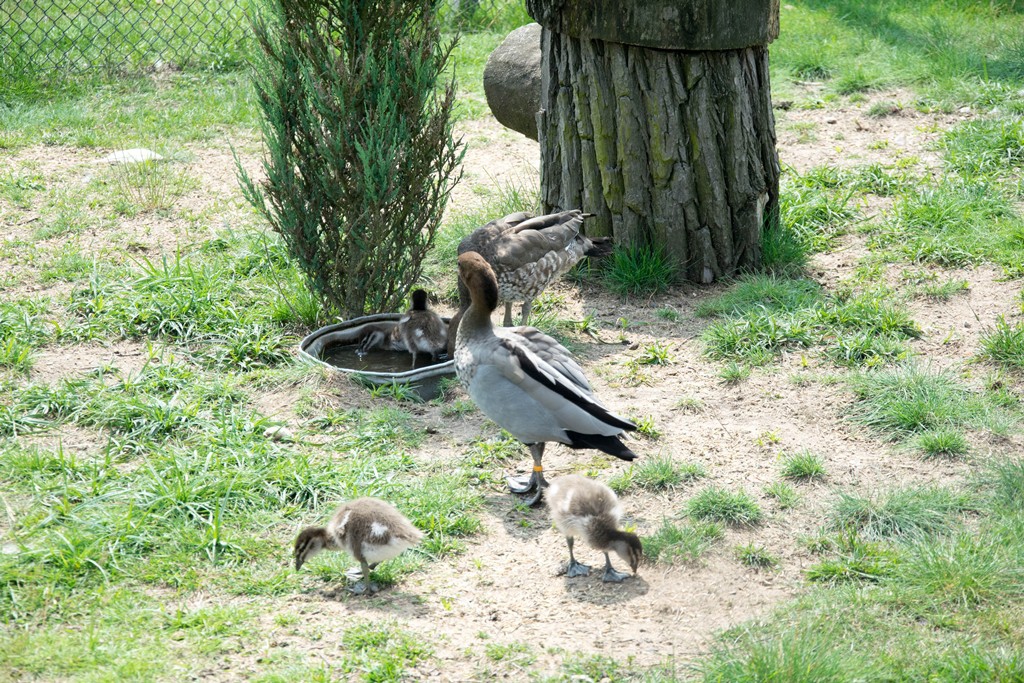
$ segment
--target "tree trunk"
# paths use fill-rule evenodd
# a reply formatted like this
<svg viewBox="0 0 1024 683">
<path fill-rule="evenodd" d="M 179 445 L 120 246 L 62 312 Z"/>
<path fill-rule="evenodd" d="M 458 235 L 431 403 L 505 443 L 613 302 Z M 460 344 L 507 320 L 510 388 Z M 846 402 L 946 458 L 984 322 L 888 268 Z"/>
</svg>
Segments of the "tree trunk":
<svg viewBox="0 0 1024 683">
<path fill-rule="evenodd" d="M 612 235 L 619 244 L 660 246 L 673 258 L 688 280 L 704 283 L 761 265 L 760 234 L 766 223 L 777 216 L 779 167 L 770 94 L 767 47 L 763 45 L 704 51 L 665 50 L 570 35 L 545 28 L 542 37 L 542 78 L 541 109 L 537 115 L 541 157 L 541 189 L 545 212 L 581 208 L 598 216 L 588 223 L 588 235 Z"/>
</svg>

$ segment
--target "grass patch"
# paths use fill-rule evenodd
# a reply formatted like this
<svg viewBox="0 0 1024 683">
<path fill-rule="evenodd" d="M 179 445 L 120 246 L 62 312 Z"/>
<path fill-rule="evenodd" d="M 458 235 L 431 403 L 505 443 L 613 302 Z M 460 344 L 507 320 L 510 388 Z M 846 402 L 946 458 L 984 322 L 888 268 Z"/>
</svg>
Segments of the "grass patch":
<svg viewBox="0 0 1024 683">
<path fill-rule="evenodd" d="M 957 429 L 945 428 L 940 428 L 926 431 L 917 436 L 916 445 L 926 458 L 957 458 L 965 455 L 969 450 L 969 444 L 965 435 Z"/>
<path fill-rule="evenodd" d="M 970 495 L 943 487 L 929 486 L 918 488 L 897 489 L 870 497 L 864 497 L 841 493 L 829 516 L 830 523 L 834 528 L 855 530 L 867 540 L 911 539 L 950 530 L 962 522 L 964 514 L 978 510 L 978 504 Z"/>
<path fill-rule="evenodd" d="M 795 453 L 782 456 L 781 469 L 782 476 L 790 479 L 811 480 L 818 478 L 824 478 L 826 474 L 823 459 L 817 454 L 805 449 Z"/>
<path fill-rule="evenodd" d="M 812 307 L 818 303 L 822 296 L 821 288 L 816 282 L 805 279 L 793 279 L 770 275 L 752 275 L 739 278 L 734 285 L 720 295 L 700 302 L 695 309 L 695 315 L 702 317 L 710 317 L 742 314 L 753 308 L 762 308 L 774 312 L 790 312 Z"/>
<path fill-rule="evenodd" d="M 751 368 L 746 365 L 737 363 L 734 361 L 730 361 L 723 366 L 718 375 L 725 384 L 737 384 L 748 379 L 751 373 Z"/>
<path fill-rule="evenodd" d="M 993 174 L 1004 174 L 1014 169 L 1024 166 L 1024 120 L 1017 118 L 999 118 L 964 122 L 943 134 L 940 145 L 949 168 L 965 176 L 983 176 Z"/>
<path fill-rule="evenodd" d="M 363 679 L 369 681 L 402 680 L 408 671 L 430 656 L 430 650 L 423 640 L 392 623 L 379 624 L 375 623 L 367 623 L 347 628 L 342 637 L 345 656 L 340 668 L 343 673 L 360 674 Z"/>
<path fill-rule="evenodd" d="M 827 99 L 832 93 L 847 94 L 900 85 L 918 88 L 917 106 L 951 110 L 968 103 L 988 108 L 1002 104 L 1013 111 L 1012 92 L 1024 78 L 1020 41 L 1002 36 L 1018 36 L 1024 27 L 1020 13 L 1007 3 L 985 6 L 972 3 L 944 3 L 926 0 L 894 4 L 842 2 L 836 3 L 815 2 L 781 11 L 782 32 L 773 45 L 772 74 L 773 90 L 783 90 L 794 80 L 825 80 L 825 91 L 820 97 Z"/>
<path fill-rule="evenodd" d="M 866 540 L 856 533 L 847 531 L 832 539 L 822 539 L 820 552 L 826 553 L 828 557 L 806 569 L 805 576 L 809 582 L 834 585 L 854 583 L 872 583 L 879 582 L 894 574 L 899 562 L 899 555 L 888 546 L 880 542 Z"/>
<path fill-rule="evenodd" d="M 699 667 L 703 681 L 728 681 L 736 683 L 752 683 L 775 680 L 793 683 L 840 683 L 861 678 L 872 679 L 877 673 L 877 667 L 867 653 L 840 647 L 841 633 L 826 620 L 790 625 L 766 642 L 762 634 L 744 630 L 734 634 L 728 643 L 712 653 Z"/>
<path fill-rule="evenodd" d="M 985 178 L 964 180 L 952 177 L 933 185 L 922 186 L 897 198 L 890 215 L 879 225 L 871 229 L 870 247 L 887 248 L 912 262 L 947 267 L 962 267 L 984 262 L 1000 265 L 1009 276 L 1019 275 L 1024 259 L 1024 224 L 1012 202 L 998 185 Z M 977 225 L 986 225 L 986 230 L 977 230 Z"/>
<path fill-rule="evenodd" d="M 763 514 L 757 502 L 745 492 L 731 492 L 716 486 L 712 486 L 698 493 L 688 501 L 685 507 L 686 514 L 697 520 L 720 522 L 733 525 L 756 525 L 762 520 Z"/>
<path fill-rule="evenodd" d="M 853 418 L 875 429 L 891 440 L 905 439 L 917 434 L 938 429 L 997 428 L 1008 418 L 1003 410 L 988 403 L 985 398 L 969 391 L 949 372 L 915 364 L 906 364 L 892 369 L 856 375 L 850 381 L 857 400 L 850 412 Z"/>
<path fill-rule="evenodd" d="M 617 246 L 611 255 L 603 265 L 603 280 L 606 287 L 611 291 L 623 297 L 632 296 L 651 296 L 666 291 L 676 279 L 676 270 L 670 259 L 662 250 L 636 246 L 627 247 Z"/>
<path fill-rule="evenodd" d="M 764 491 L 767 496 L 775 500 L 778 507 L 783 510 L 792 508 L 796 506 L 800 500 L 800 496 L 794 487 L 788 482 L 775 482 L 765 487 Z"/>
<path fill-rule="evenodd" d="M 607 482 L 611 488 L 619 494 L 635 487 L 652 491 L 671 489 L 679 484 L 689 482 L 707 476 L 706 469 L 698 463 L 678 463 L 671 456 L 661 455 L 643 460 L 640 464 L 632 464 Z"/>
<path fill-rule="evenodd" d="M 536 659 L 536 655 L 532 653 L 528 645 L 518 642 L 506 643 L 508 644 L 489 643 L 485 644 L 485 655 L 490 661 L 511 664 L 518 667 L 526 667 L 533 663 Z"/>
<path fill-rule="evenodd" d="M 747 545 L 738 546 L 735 550 L 737 558 L 742 565 L 756 569 L 775 569 L 778 565 L 778 559 L 768 551 L 765 547 L 752 544 L 745 544 Z"/>
<path fill-rule="evenodd" d="M 898 576 L 911 596 L 931 605 L 937 603 L 946 609 L 957 610 L 1004 603 L 1024 597 L 1024 569 L 1021 565 L 1019 554 L 1008 551 L 1006 547 L 989 539 L 980 539 L 973 534 L 957 534 L 951 538 L 915 544 L 902 564 Z"/>
<path fill-rule="evenodd" d="M 720 296 L 701 303 L 697 311 L 699 315 L 713 315 L 722 317 L 707 326 L 702 334 L 706 355 L 713 359 L 739 361 L 756 365 L 767 364 L 784 351 L 823 346 L 826 357 L 839 365 L 872 367 L 902 360 L 909 351 L 904 342 L 922 333 L 905 308 L 893 301 L 889 293 L 881 290 L 833 295 L 824 294 L 816 283 L 801 279 L 786 279 L 771 275 L 746 276 Z"/>
<path fill-rule="evenodd" d="M 668 564 L 694 562 L 716 542 L 724 538 L 724 529 L 720 523 L 708 521 L 698 521 L 691 524 L 676 524 L 668 520 L 664 520 L 661 527 L 653 534 L 643 539 L 644 550 L 647 561 Z"/>
<path fill-rule="evenodd" d="M 984 493 L 987 503 L 998 513 L 1012 517 L 1024 511 L 1024 459 L 1018 458 L 995 458 L 986 462 L 979 472 L 975 473 L 973 483 Z"/>
<path fill-rule="evenodd" d="M 1024 370 L 1024 323 L 1009 324 L 1001 315 L 997 320 L 995 327 L 984 331 L 980 339 L 981 350 L 979 355 L 1000 365 Z"/>
<path fill-rule="evenodd" d="M 930 299 L 942 301 L 948 300 L 957 295 L 968 292 L 971 284 L 966 280 L 960 279 L 953 279 L 941 280 L 938 273 L 922 270 L 916 271 L 904 271 L 902 279 L 909 284 L 909 295 L 913 297 Z"/>
<path fill-rule="evenodd" d="M 780 186 L 780 223 L 791 232 L 786 239 L 798 245 L 800 250 L 788 245 L 782 252 L 796 254 L 801 250 L 807 254 L 830 250 L 835 245 L 835 239 L 847 230 L 858 214 L 852 204 L 857 186 L 848 186 L 839 172 L 829 166 L 811 170 L 804 175 L 784 173 Z"/>
</svg>

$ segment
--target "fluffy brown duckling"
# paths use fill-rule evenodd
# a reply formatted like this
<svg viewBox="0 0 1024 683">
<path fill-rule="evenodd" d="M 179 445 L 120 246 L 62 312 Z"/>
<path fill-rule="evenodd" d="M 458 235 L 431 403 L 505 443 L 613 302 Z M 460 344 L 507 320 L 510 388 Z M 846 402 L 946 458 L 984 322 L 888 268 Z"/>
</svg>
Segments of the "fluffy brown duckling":
<svg viewBox="0 0 1024 683">
<path fill-rule="evenodd" d="M 448 327 L 437 313 L 429 309 L 427 302 L 427 293 L 420 288 L 412 292 L 412 307 L 400 321 L 398 327 L 398 333 L 404 346 L 412 355 L 412 368 L 416 366 L 418 354 L 425 353 L 429 355 L 431 360 L 435 360 L 447 348 Z"/>
<path fill-rule="evenodd" d="M 595 396 L 582 370 L 566 349 L 554 339 L 532 327 L 496 328 L 490 319 L 498 301 L 498 286 L 493 270 L 480 254 L 470 252 L 458 256 L 459 277 L 470 293 L 471 301 L 458 326 L 454 357 L 457 376 L 482 412 L 517 439 L 530 446 L 534 464 L 530 477 L 510 480 L 511 491 L 518 493 L 537 492 L 527 503 L 534 505 L 540 502 L 545 481 L 543 476 L 542 457 L 546 441 L 555 441 L 576 449 L 593 448 L 627 461 L 637 457 L 619 438 L 625 432 L 637 429 L 633 423 L 609 411 Z"/>
<path fill-rule="evenodd" d="M 376 349 L 384 351 L 402 351 L 407 350 L 400 334 L 400 324 L 394 322 L 385 321 L 365 324 L 360 332 L 361 336 L 356 353 L 361 357 L 365 355 L 370 351 Z"/>
<path fill-rule="evenodd" d="M 326 527 L 307 527 L 300 532 L 294 543 L 294 555 L 296 571 L 321 550 L 345 550 L 361 565 L 357 577 L 355 568 L 346 574 L 356 582 L 349 590 L 358 595 L 377 592 L 380 588 L 370 580 L 370 572 L 381 562 L 395 558 L 404 551 L 418 544 L 423 537 L 423 533 L 389 503 L 375 498 L 365 497 L 344 503 L 335 512 Z"/>
<path fill-rule="evenodd" d="M 523 301 L 520 325 L 528 322 L 533 300 L 557 278 L 566 272 L 585 256 L 602 256 L 611 252 L 613 246 L 610 238 L 589 238 L 581 233 L 584 219 L 593 215 L 583 213 L 580 209 L 557 213 L 539 216 L 524 212 L 515 213 L 492 221 L 470 233 L 459 243 L 458 254 L 473 252 L 480 254 L 492 267 L 498 284 L 499 300 L 505 303 L 504 326 L 512 326 L 511 306 L 513 301 Z M 460 312 L 469 306 L 469 294 L 460 281 Z"/>
<path fill-rule="evenodd" d="M 618 529 L 622 512 L 616 496 L 610 488 L 602 483 L 580 475 L 568 475 L 551 480 L 547 495 L 548 507 L 556 527 L 566 537 L 570 558 L 566 573 L 568 577 L 585 576 L 589 574 L 590 567 L 577 562 L 573 553 L 574 539 L 578 537 L 595 549 L 604 553 L 606 561 L 603 577 L 604 582 L 621 582 L 630 575 L 616 571 L 612 566 L 609 554 L 612 550 L 628 564 L 635 575 L 643 555 L 642 545 L 636 534 Z"/>
</svg>

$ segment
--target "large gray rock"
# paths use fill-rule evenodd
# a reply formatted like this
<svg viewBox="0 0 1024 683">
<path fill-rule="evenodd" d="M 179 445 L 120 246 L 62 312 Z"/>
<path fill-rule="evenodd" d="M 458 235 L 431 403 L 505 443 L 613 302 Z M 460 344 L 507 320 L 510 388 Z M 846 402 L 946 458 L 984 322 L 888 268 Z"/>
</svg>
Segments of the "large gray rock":
<svg viewBox="0 0 1024 683">
<path fill-rule="evenodd" d="M 491 53 L 484 70 L 483 81 L 487 102 L 494 116 L 501 124 L 534 140 L 538 139 L 536 113 L 540 108 L 541 84 L 541 25 L 534 23 L 519 28 L 509 34 L 503 42 Z"/>
</svg>

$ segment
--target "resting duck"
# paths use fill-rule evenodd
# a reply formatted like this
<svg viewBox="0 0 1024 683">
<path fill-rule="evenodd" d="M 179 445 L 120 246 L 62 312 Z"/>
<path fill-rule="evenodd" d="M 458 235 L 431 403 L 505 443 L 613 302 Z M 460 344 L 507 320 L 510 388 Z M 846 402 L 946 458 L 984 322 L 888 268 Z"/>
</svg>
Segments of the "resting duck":
<svg viewBox="0 0 1024 683">
<path fill-rule="evenodd" d="M 448 328 L 439 315 L 427 307 L 427 293 L 420 288 L 412 292 L 412 307 L 401 319 L 398 326 L 398 333 L 404 346 L 413 356 L 412 367 L 416 366 L 418 354 L 422 352 L 429 354 L 432 360 L 436 360 L 440 353 L 444 352 L 447 346 Z"/>
<path fill-rule="evenodd" d="M 582 370 L 565 348 L 554 339 L 531 327 L 495 328 L 490 318 L 498 302 L 498 286 L 493 270 L 479 253 L 469 252 L 458 257 L 459 277 L 470 293 L 471 302 L 458 327 L 454 356 L 457 375 L 471 397 L 483 413 L 519 440 L 529 445 L 534 462 L 533 473 L 527 478 L 510 480 L 510 488 L 517 493 L 537 492 L 527 503 L 534 505 L 540 501 L 546 483 L 543 476 L 542 456 L 546 441 L 557 441 L 575 449 L 594 448 L 629 462 L 637 457 L 619 438 L 622 433 L 637 429 L 633 423 L 611 412 L 596 399 Z"/>
<path fill-rule="evenodd" d="M 612 251 L 611 237 L 591 239 L 581 233 L 584 219 L 593 215 L 584 213 L 579 209 L 541 216 L 520 212 L 493 220 L 469 234 L 459 243 L 458 254 L 473 252 L 480 254 L 491 266 L 497 279 L 500 300 L 505 303 L 504 327 L 512 326 L 511 309 L 512 301 L 523 301 L 520 325 L 528 322 L 533 299 L 558 277 L 567 271 L 585 256 L 604 256 Z M 469 294 L 460 281 L 460 311 L 469 306 Z"/>
<path fill-rule="evenodd" d="M 370 571 L 381 562 L 395 558 L 405 550 L 418 544 L 423 537 L 423 533 L 391 505 L 379 499 L 366 497 L 350 501 L 340 506 L 325 527 L 308 527 L 302 530 L 295 541 L 294 550 L 295 566 L 297 570 L 312 557 L 323 550 L 345 550 L 360 563 L 360 570 L 353 568 L 346 575 L 358 582 L 348 589 L 358 595 L 377 592 L 380 588 L 370 580 Z"/>
<path fill-rule="evenodd" d="M 576 561 L 573 552 L 574 538 L 578 537 L 595 549 L 604 553 L 606 560 L 603 582 L 621 582 L 630 575 L 614 570 L 608 552 L 613 551 L 629 565 L 635 576 L 643 554 L 642 545 L 636 534 L 618 529 L 622 512 L 615 494 L 608 486 L 580 475 L 569 475 L 553 479 L 548 490 L 548 507 L 556 527 L 566 537 L 570 558 L 566 573 L 568 577 L 585 576 L 589 575 L 590 567 Z"/>
</svg>

